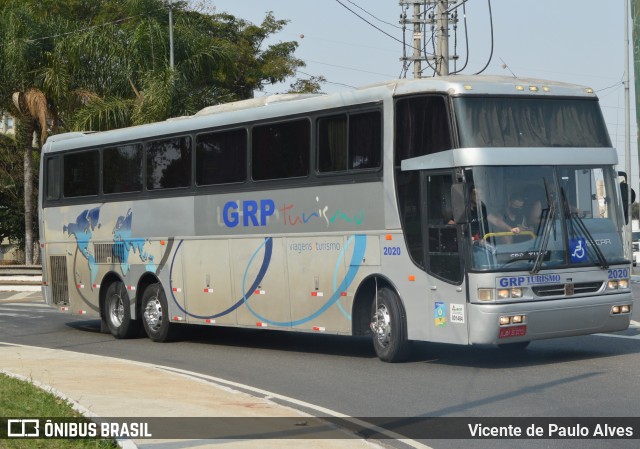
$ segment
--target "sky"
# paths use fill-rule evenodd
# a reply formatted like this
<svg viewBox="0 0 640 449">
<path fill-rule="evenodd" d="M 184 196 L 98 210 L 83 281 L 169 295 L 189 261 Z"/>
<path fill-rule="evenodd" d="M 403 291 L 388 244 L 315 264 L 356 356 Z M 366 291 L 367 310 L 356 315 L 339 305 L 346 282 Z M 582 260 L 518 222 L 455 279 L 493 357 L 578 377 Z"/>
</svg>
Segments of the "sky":
<svg viewBox="0 0 640 449">
<path fill-rule="evenodd" d="M 631 167 L 632 186 L 640 196 L 632 56 L 630 69 L 631 89 L 631 159 L 625 161 L 625 32 L 624 27 L 626 0 L 596 1 L 592 0 L 469 0 L 465 3 L 469 48 L 469 62 L 463 74 L 475 74 L 489 62 L 484 74 L 539 78 L 585 85 L 593 88 L 598 95 L 613 145 L 618 149 L 619 171 Z M 402 31 L 398 22 L 402 9 L 398 0 L 204 0 L 196 3 L 204 4 L 209 11 L 226 12 L 259 25 L 268 11 L 272 11 L 277 19 L 290 20 L 287 25 L 271 42 L 296 40 L 300 44 L 294 55 L 307 63 L 299 72 L 298 77 L 323 76 L 328 80 L 322 87 L 323 92 L 331 93 L 398 78 L 402 72 Z M 457 51 L 462 62 L 467 55 L 461 6 L 457 37 Z M 281 85 L 267 87 L 262 95 L 285 92 L 292 81 Z M 450 51 L 453 52 L 453 36 L 450 36 Z M 414 76 L 411 68 L 406 77 Z"/>
</svg>

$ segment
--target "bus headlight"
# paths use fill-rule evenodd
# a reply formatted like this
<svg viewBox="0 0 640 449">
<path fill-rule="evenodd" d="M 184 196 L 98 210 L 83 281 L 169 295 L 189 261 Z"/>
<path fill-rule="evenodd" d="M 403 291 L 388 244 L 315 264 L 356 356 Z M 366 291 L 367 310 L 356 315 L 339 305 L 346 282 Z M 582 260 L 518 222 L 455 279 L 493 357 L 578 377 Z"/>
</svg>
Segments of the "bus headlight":
<svg viewBox="0 0 640 449">
<path fill-rule="evenodd" d="M 498 292 L 498 299 L 506 299 L 510 298 L 510 290 L 508 289 L 499 289 Z"/>
<path fill-rule="evenodd" d="M 629 279 L 614 279 L 607 281 L 607 290 L 612 290 L 629 289 Z"/>
<path fill-rule="evenodd" d="M 513 288 L 509 289 L 499 289 L 497 292 L 497 298 L 500 299 L 508 299 L 512 298 L 517 299 L 522 298 L 524 294 L 524 289 L 522 288 Z"/>
</svg>

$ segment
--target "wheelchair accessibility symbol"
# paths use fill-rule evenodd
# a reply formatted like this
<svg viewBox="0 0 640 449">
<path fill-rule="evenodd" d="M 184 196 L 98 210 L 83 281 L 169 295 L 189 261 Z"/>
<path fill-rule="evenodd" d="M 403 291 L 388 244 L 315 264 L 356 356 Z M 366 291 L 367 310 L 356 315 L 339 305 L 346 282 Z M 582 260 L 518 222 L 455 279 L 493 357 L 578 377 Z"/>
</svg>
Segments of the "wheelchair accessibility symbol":
<svg viewBox="0 0 640 449">
<path fill-rule="evenodd" d="M 574 238 L 570 240 L 570 251 L 571 253 L 570 258 L 572 263 L 578 263 L 587 261 L 586 240 L 585 238 Z"/>
</svg>

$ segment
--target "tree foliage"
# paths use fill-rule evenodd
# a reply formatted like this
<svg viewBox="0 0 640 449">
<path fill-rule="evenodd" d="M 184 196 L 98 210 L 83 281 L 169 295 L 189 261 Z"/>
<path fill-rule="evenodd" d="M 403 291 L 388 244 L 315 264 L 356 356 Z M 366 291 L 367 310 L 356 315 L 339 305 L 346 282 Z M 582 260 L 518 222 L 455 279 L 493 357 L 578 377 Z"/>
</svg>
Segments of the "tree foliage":
<svg viewBox="0 0 640 449">
<path fill-rule="evenodd" d="M 17 151 L 16 142 L 12 137 L 0 134 L 0 243 L 7 237 L 11 242 L 21 244 L 24 238 L 24 232 L 23 173 L 23 162 L 21 154 Z"/>
<path fill-rule="evenodd" d="M 1 68 L 0 107 L 6 104 L 7 95 L 35 88 L 45 94 L 53 126 L 66 130 L 101 130 L 162 120 L 171 117 L 193 114 L 204 107 L 230 101 L 252 98 L 255 91 L 263 90 L 267 85 L 282 82 L 295 75 L 304 62 L 293 55 L 298 46 L 295 41 L 282 41 L 266 45 L 268 39 L 282 30 L 288 21 L 277 19 L 269 12 L 259 26 L 228 14 L 206 14 L 188 9 L 186 2 L 173 2 L 175 68 L 169 69 L 169 15 L 165 0 L 0 0 L 0 14 L 10 14 L 10 18 L 0 20 L 4 26 L 0 34 L 3 43 L 2 55 L 6 64 Z M 319 90 L 319 84 L 296 81 L 297 89 Z"/>
<path fill-rule="evenodd" d="M 252 98 L 255 91 L 294 76 L 305 63 L 293 55 L 298 45 L 294 41 L 266 44 L 268 39 L 279 32 L 288 23 L 268 13 L 259 26 L 227 14 L 209 14 L 189 9 L 186 1 L 172 3 L 175 67 L 169 68 L 169 10 L 166 0 L 0 0 L 0 108 L 16 117 L 16 151 L 23 154 L 25 238 L 28 264 L 30 256 L 32 209 L 37 191 L 32 166 L 37 155 L 32 155 L 32 136 L 35 130 L 42 146 L 49 133 L 78 130 L 105 130 L 164 120 L 171 117 L 193 114 L 204 107 L 230 101 Z M 291 85 L 294 91 L 318 91 L 322 78 L 295 82 Z"/>
</svg>

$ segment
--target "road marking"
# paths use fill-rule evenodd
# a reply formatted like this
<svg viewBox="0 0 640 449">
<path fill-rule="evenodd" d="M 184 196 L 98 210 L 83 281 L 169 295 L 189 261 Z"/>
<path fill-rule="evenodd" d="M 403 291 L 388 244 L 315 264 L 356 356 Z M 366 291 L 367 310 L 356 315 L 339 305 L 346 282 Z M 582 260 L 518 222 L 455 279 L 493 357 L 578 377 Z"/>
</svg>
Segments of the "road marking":
<svg viewBox="0 0 640 449">
<path fill-rule="evenodd" d="M 620 338 L 636 340 L 640 340 L 640 333 L 636 335 L 621 335 L 609 333 L 598 333 L 593 335 L 607 337 Z M 640 322 L 632 320 L 631 319 L 629 329 L 636 329 L 640 330 Z"/>
<path fill-rule="evenodd" d="M 154 365 L 158 368 L 184 376 L 215 384 L 222 388 L 226 388 L 232 391 L 239 389 L 243 392 L 250 394 L 256 394 L 268 400 L 274 399 L 318 412 L 320 415 L 325 414 L 333 417 L 346 419 L 353 423 L 386 435 L 411 447 L 418 449 L 432 449 L 431 447 L 414 440 L 408 439 L 402 435 L 335 411 L 330 409 L 282 395 L 247 385 L 203 374 L 166 366 Z"/>
</svg>

